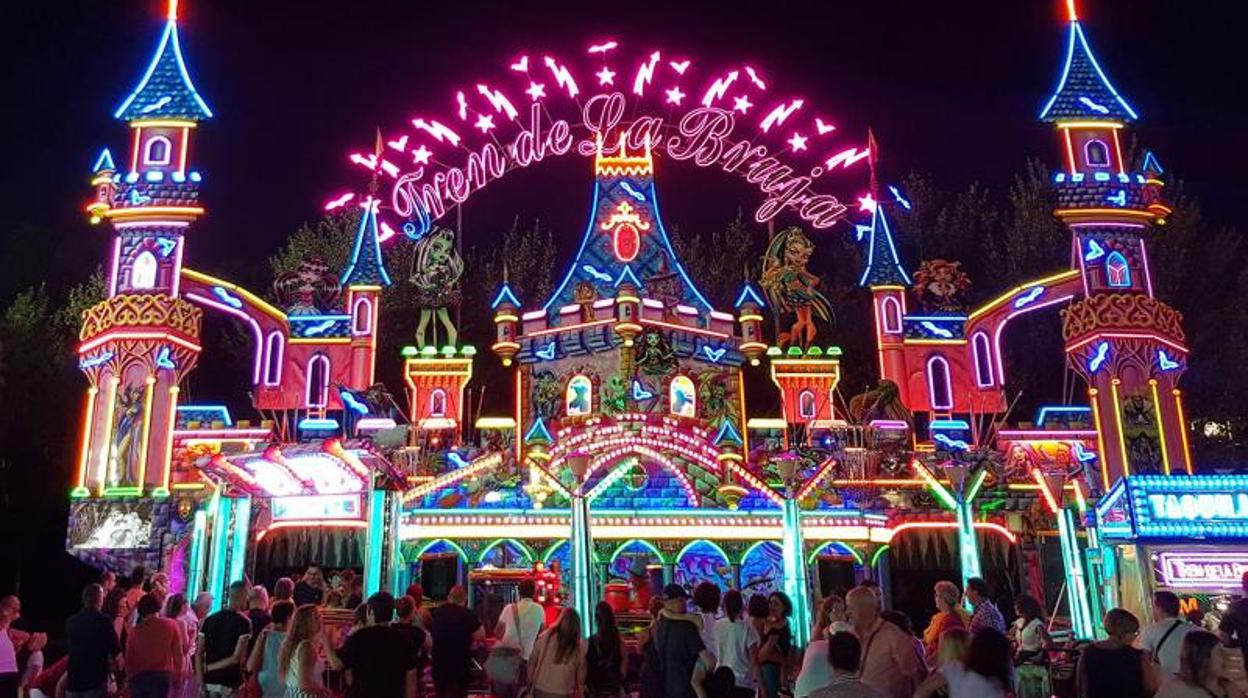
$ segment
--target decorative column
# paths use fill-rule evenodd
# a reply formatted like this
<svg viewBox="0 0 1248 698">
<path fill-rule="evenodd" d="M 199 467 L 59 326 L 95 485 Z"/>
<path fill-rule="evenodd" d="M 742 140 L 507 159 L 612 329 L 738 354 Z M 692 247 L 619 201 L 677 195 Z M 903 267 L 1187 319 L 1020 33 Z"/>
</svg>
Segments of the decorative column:
<svg viewBox="0 0 1248 698">
<path fill-rule="evenodd" d="M 1089 601 L 1089 593 L 1083 561 L 1083 556 L 1079 548 L 1075 515 L 1065 498 L 1065 485 L 1068 473 L 1062 472 L 1042 474 L 1038 468 L 1033 468 L 1032 473 L 1051 512 L 1056 514 L 1065 574 L 1067 595 L 1070 611 L 1072 630 L 1077 639 L 1090 640 L 1095 638 L 1095 624 Z M 1076 493 L 1080 493 L 1079 484 L 1075 481 L 1074 486 Z"/>
<path fill-rule="evenodd" d="M 954 512 L 956 525 L 963 590 L 969 579 L 982 576 L 982 571 L 977 540 L 974 528 L 973 502 L 989 470 L 982 466 L 971 476 L 971 468 L 965 463 L 951 458 L 936 465 L 945 473 L 949 483 L 949 488 L 940 482 L 929 469 L 917 460 L 913 462 L 914 469 L 927 483 L 937 500 Z M 971 483 L 967 487 L 968 477 Z"/>
<path fill-rule="evenodd" d="M 572 495 L 572 508 L 570 541 L 571 549 L 571 561 L 572 606 L 581 615 L 583 631 L 586 637 L 594 632 L 593 614 L 595 601 L 592 534 L 590 528 L 588 500 L 584 491 L 584 480 L 589 467 L 589 457 L 583 454 L 575 453 L 567 457 L 567 465 L 576 479 Z"/>
<path fill-rule="evenodd" d="M 800 647 L 808 644 L 811 622 L 808 571 L 804 553 L 805 548 L 802 530 L 800 509 L 798 505 L 796 476 L 798 461 L 793 458 L 777 459 L 777 468 L 784 483 L 783 526 L 783 545 L 784 590 L 793 604 L 792 625 L 795 644 Z"/>
<path fill-rule="evenodd" d="M 385 527 L 387 508 L 387 490 L 373 489 L 369 494 L 365 548 L 363 592 L 365 599 L 380 590 L 382 577 L 383 551 L 385 547 Z"/>
</svg>

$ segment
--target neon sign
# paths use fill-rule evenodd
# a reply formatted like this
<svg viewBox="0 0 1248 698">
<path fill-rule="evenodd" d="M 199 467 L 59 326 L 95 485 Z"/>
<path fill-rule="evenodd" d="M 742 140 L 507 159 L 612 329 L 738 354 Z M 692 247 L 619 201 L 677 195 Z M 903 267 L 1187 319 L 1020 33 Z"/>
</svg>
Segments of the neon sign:
<svg viewBox="0 0 1248 698">
<path fill-rule="evenodd" d="M 1119 480 L 1101 499 L 1095 509 L 1102 537 L 1152 540 L 1239 539 L 1248 536 L 1248 475 L 1134 475 Z"/>
<path fill-rule="evenodd" d="M 276 497 L 272 499 L 272 517 L 274 521 L 293 520 L 337 520 L 362 518 L 361 499 L 359 495 L 310 495 L 308 496 L 294 496 Z"/>
<path fill-rule="evenodd" d="M 1164 586 L 1175 588 L 1239 589 L 1243 576 L 1248 570 L 1248 553 L 1224 552 L 1168 551 L 1157 554 L 1155 567 L 1159 578 Z"/>
<path fill-rule="evenodd" d="M 837 197 L 817 190 L 815 181 L 835 170 L 841 172 L 868 158 L 871 150 L 849 141 L 806 97 L 771 95 L 775 86 L 750 65 L 715 73 L 700 71 L 698 61 L 651 50 L 634 56 L 630 67 L 618 63 L 627 60 L 618 41 L 608 52 L 601 52 L 589 68 L 548 55 L 521 55 L 506 62 L 507 70 L 495 80 L 473 82 L 449 93 L 449 110 L 440 116 L 418 115 L 367 151 L 351 153 L 348 161 L 390 180 L 389 212 L 404 219 L 379 222 L 384 227 L 418 237 L 449 210 L 506 173 L 573 151 L 582 156 L 611 155 L 613 151 L 596 153 L 596 142 L 618 143 L 622 135 L 627 148 L 640 150 L 646 142 L 666 157 L 737 174 L 756 186 L 764 198 L 754 218 L 764 224 L 787 210 L 815 228 L 828 228 L 849 212 Z M 340 190 L 326 205 L 337 207 L 352 199 Z"/>
<path fill-rule="evenodd" d="M 1153 520 L 1175 520 L 1180 521 L 1215 520 L 1248 521 L 1248 493 L 1240 492 L 1236 493 L 1224 492 L 1220 493 L 1151 494 L 1147 496 Z"/>
</svg>

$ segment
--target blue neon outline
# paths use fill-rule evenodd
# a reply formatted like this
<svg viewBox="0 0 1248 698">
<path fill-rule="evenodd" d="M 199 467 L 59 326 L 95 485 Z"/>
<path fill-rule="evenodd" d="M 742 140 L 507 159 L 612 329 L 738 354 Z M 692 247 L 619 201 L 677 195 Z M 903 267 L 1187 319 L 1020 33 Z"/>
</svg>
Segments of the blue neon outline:
<svg viewBox="0 0 1248 698">
<path fill-rule="evenodd" d="M 554 439 L 545 425 L 543 418 L 538 417 L 523 438 L 523 442 L 527 444 L 535 438 L 535 431 L 537 438 L 545 438 L 548 443 L 554 443 Z"/>
<path fill-rule="evenodd" d="M 351 314 L 306 314 L 304 315 L 297 315 L 289 316 L 289 320 L 293 322 L 297 322 L 321 320 L 326 320 L 343 321 L 351 319 Z"/>
<path fill-rule="evenodd" d="M 731 420 L 726 419 L 723 423 L 718 433 L 712 441 L 713 445 L 718 446 L 724 441 L 730 439 L 741 446 L 744 442 L 739 432 Z"/>
<path fill-rule="evenodd" d="M 743 286 L 741 291 L 737 299 L 734 304 L 734 310 L 739 308 L 747 299 L 751 299 L 760 309 L 767 307 L 764 301 L 755 290 L 750 282 L 746 282 Z"/>
<path fill-rule="evenodd" d="M 965 315 L 904 315 L 903 320 L 910 320 L 919 321 L 923 320 L 938 321 L 966 321 L 969 317 Z"/>
<path fill-rule="evenodd" d="M 138 85 L 115 112 L 113 117 L 120 119 L 126 110 L 146 87 L 165 51 L 171 37 L 176 62 L 185 87 L 208 118 L 214 117 L 212 111 L 196 90 L 185 65 L 180 48 L 176 19 L 169 19 L 153 58 Z M 143 116 L 131 120 L 140 121 L 146 118 L 155 119 L 159 116 Z"/>
<path fill-rule="evenodd" d="M 937 420 L 932 420 L 929 424 L 929 430 L 945 429 L 960 430 L 967 430 L 971 427 L 965 420 L 955 419 L 941 419 Z"/>
<path fill-rule="evenodd" d="M 509 302 L 517 308 L 521 308 L 521 303 L 510 288 L 509 283 L 504 282 L 499 289 L 495 297 L 490 306 L 491 310 L 495 310 L 504 301 Z"/>
<path fill-rule="evenodd" d="M 116 167 L 110 151 L 106 146 L 100 152 L 92 168 L 92 173 L 97 173 L 106 170 L 115 171 Z"/>
<path fill-rule="evenodd" d="M 1152 163 L 1151 171 L 1155 172 L 1158 174 L 1164 174 L 1165 171 L 1160 164 L 1152 150 L 1148 150 L 1145 154 L 1141 168 L 1142 172 L 1150 171 L 1149 163 Z"/>
<path fill-rule="evenodd" d="M 1104 263 L 1106 276 L 1106 285 L 1112 288 L 1128 288 L 1132 286 L 1132 278 L 1129 264 L 1125 256 L 1119 251 L 1115 250 L 1108 255 Z M 1121 263 L 1124 274 L 1122 279 L 1124 283 L 1113 283 L 1109 269 L 1111 264 L 1116 260 Z"/>
<path fill-rule="evenodd" d="M 1117 91 L 1101 69 L 1087 42 L 1079 21 L 1075 20 L 1070 22 L 1070 31 L 1065 62 L 1060 79 L 1052 95 L 1039 114 L 1041 120 L 1045 119 L 1059 96 L 1065 88 L 1074 54 L 1075 39 L 1078 38 L 1086 56 L 1097 73 L 1103 85 L 1114 97 L 1132 119 L 1139 119 L 1138 115 Z"/>
<path fill-rule="evenodd" d="M 1087 365 L 1090 373 L 1095 373 L 1101 369 L 1108 360 L 1111 347 L 1109 341 L 1102 341 L 1096 346 L 1094 355 L 1089 360 Z"/>
<path fill-rule="evenodd" d="M 337 420 L 330 418 L 312 418 L 308 417 L 301 420 L 298 424 L 298 429 L 303 430 L 319 431 L 334 430 L 340 428 Z"/>
<path fill-rule="evenodd" d="M 873 213 L 870 238 L 868 244 L 868 258 L 862 275 L 859 281 L 859 286 L 865 286 L 871 271 L 874 265 L 875 241 L 877 229 L 877 219 L 883 226 L 883 234 L 888 243 L 893 264 L 907 286 L 913 283 L 901 264 L 885 217 L 881 206 L 877 204 Z"/>
<path fill-rule="evenodd" d="M 580 260 L 588 244 L 589 239 L 592 234 L 597 212 L 599 197 L 600 183 L 595 180 L 589 218 L 580 246 L 563 280 L 541 309 L 548 312 L 551 305 L 562 293 L 578 268 L 577 264 Z"/>
<path fill-rule="evenodd" d="M 233 427 L 233 421 L 231 417 L 227 406 L 222 405 L 181 405 L 176 407 L 176 412 L 207 411 L 217 411 L 220 416 L 223 417 L 222 421 L 229 427 Z"/>
<path fill-rule="evenodd" d="M 1091 407 L 1071 406 L 1041 406 L 1038 411 L 1035 421 L 1037 425 L 1043 426 L 1046 421 L 1047 414 L 1051 412 L 1058 413 L 1076 413 L 1091 414 Z"/>
<path fill-rule="evenodd" d="M 644 286 L 631 269 L 631 264 L 625 264 L 618 277 L 613 284 L 613 288 L 618 288 L 625 281 L 627 276 L 638 289 L 644 288 Z"/>
<path fill-rule="evenodd" d="M 656 186 L 652 178 L 650 185 L 650 201 L 654 214 L 654 218 L 659 230 L 661 241 L 668 254 L 674 266 L 688 287 L 701 302 L 709 312 L 715 309 L 708 301 L 689 277 L 685 271 L 678 256 L 672 247 L 659 208 Z"/>
<path fill-rule="evenodd" d="M 392 282 L 386 270 L 380 247 L 380 243 L 377 233 L 376 213 L 374 206 L 370 203 L 361 219 L 360 226 L 357 232 L 351 259 L 339 282 L 344 286 L 359 285 L 373 285 L 371 284 L 352 284 L 348 281 L 355 270 L 361 250 L 366 226 L 370 229 L 367 234 L 371 237 L 373 252 L 376 258 L 383 286 L 391 286 Z"/>
</svg>

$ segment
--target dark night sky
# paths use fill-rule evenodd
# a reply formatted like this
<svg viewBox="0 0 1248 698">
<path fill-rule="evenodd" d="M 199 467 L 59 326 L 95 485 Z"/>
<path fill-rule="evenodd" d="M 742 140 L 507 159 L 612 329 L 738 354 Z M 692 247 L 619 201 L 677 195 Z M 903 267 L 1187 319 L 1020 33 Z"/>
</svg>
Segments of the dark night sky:
<svg viewBox="0 0 1248 698">
<path fill-rule="evenodd" d="M 503 62 L 526 47 L 578 54 L 590 41 L 610 35 L 626 43 L 676 49 L 715 63 L 748 58 L 834 115 L 848 132 L 874 127 L 883 147 L 886 177 L 917 169 L 932 172 L 949 188 L 977 179 L 1000 192 L 1030 155 L 1057 161 L 1053 138 L 1033 117 L 1054 83 L 1064 42 L 1061 9 L 1056 1 L 753 3 L 553 5 L 549 3 L 235 2 L 183 0 L 182 46 L 197 85 L 218 114 L 200 133 L 193 159 L 205 174 L 209 214 L 194 230 L 187 263 L 257 281 L 265 259 L 300 222 L 318 216 L 320 203 L 354 177 L 344 153 L 369 143 L 374 127 L 396 127 L 419 108 L 447 114 L 453 89 L 481 75 L 498 75 Z M 140 75 L 159 35 L 162 0 L 14 4 L 4 11 L 6 65 L 16 69 L 6 82 L 7 182 L 0 190 L 0 233 L 24 221 L 48 227 L 56 243 L 84 244 L 84 264 L 104 257 L 103 232 L 88 228 L 80 213 L 89 165 L 102 144 L 124 149 L 126 130 L 109 115 Z M 1142 115 L 1142 141 L 1199 196 L 1213 219 L 1230 224 L 1246 217 L 1248 201 L 1235 186 L 1248 146 L 1242 115 L 1248 95 L 1241 87 L 1242 37 L 1230 3 L 1178 3 L 1162 0 L 1083 1 L 1082 16 L 1096 53 L 1114 81 Z M 583 224 L 588 178 L 578 162 L 566 160 L 508 179 L 466 207 L 466 230 L 477 240 L 506 226 L 515 214 L 542 217 L 566 240 Z M 744 188 L 739 198 L 674 196 L 672 184 L 693 175 L 679 169 L 663 177 L 669 222 L 694 230 L 721 223 L 755 201 Z M 858 193 L 860 184 L 840 181 L 844 198 Z M 39 280 L 14 278 L 0 284 L 5 290 Z M 87 271 L 67 271 L 74 281 Z"/>
</svg>

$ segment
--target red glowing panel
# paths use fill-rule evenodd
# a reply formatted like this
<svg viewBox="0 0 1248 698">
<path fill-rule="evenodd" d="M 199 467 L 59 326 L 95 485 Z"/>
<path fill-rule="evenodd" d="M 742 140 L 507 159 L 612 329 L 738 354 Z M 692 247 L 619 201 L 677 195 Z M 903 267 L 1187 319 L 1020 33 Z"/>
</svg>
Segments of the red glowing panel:
<svg viewBox="0 0 1248 698">
<path fill-rule="evenodd" d="M 633 225 L 625 223 L 616 227 L 613 236 L 613 250 L 617 259 L 622 262 L 629 262 L 636 258 L 640 250 L 640 233 Z"/>
</svg>

